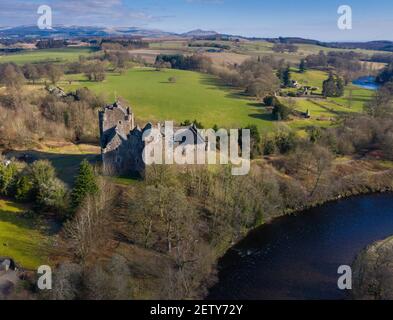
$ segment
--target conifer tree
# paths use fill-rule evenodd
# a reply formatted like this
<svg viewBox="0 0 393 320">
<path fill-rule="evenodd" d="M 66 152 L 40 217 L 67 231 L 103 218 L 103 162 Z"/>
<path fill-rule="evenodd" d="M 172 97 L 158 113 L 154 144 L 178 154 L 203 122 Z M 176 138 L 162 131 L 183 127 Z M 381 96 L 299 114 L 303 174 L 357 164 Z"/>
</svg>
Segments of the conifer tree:
<svg viewBox="0 0 393 320">
<path fill-rule="evenodd" d="M 78 174 L 76 178 L 74 187 L 71 194 L 71 205 L 73 210 L 76 210 L 88 195 L 93 195 L 97 193 L 99 188 L 95 174 L 93 168 L 86 159 L 81 162 Z"/>
<path fill-rule="evenodd" d="M 299 66 L 299 71 L 300 73 L 304 73 L 306 70 L 306 64 L 305 59 L 301 59 Z"/>
</svg>

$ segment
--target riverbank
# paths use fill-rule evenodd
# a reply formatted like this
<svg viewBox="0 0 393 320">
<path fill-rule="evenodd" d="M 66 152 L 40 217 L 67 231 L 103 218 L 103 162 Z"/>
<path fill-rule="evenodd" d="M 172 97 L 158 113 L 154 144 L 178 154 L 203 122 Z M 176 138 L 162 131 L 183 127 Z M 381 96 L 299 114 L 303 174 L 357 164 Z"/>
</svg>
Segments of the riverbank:
<svg viewBox="0 0 393 320">
<path fill-rule="evenodd" d="M 388 238 L 371 244 L 358 255 L 352 266 L 353 274 L 353 295 L 355 299 L 362 300 L 393 300 L 393 237 Z"/>
</svg>

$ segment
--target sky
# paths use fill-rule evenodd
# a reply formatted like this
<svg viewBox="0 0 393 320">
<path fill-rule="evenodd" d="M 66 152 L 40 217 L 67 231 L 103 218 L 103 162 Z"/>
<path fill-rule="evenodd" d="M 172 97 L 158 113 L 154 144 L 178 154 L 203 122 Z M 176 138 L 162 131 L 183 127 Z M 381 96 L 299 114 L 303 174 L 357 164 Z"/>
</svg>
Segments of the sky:
<svg viewBox="0 0 393 320">
<path fill-rule="evenodd" d="M 393 0 L 328 0 L 324 1 L 312 0 L 0 0 L 0 26 L 36 25 L 39 16 L 36 11 L 40 5 L 49 5 L 53 12 L 53 24 L 89 26 L 124 27 L 132 26 L 180 33 L 196 29 L 213 30 L 218 32 L 246 36 L 265 37 L 294 36 L 325 41 L 350 41 L 393 40 Z M 336 26 L 339 15 L 337 11 L 340 5 L 348 5 L 352 8 L 353 20 L 352 30 L 341 30 Z"/>
</svg>

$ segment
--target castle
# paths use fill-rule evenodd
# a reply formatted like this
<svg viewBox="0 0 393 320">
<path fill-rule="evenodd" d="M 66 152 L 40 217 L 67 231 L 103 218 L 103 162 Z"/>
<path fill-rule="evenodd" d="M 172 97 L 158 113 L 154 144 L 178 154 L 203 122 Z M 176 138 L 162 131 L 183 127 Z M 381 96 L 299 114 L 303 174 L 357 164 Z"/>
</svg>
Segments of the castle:
<svg viewBox="0 0 393 320">
<path fill-rule="evenodd" d="M 102 160 L 104 173 L 110 175 L 136 175 L 143 176 L 145 171 L 145 164 L 143 160 L 143 154 L 147 141 L 143 141 L 143 135 L 147 130 L 151 130 L 154 126 L 148 122 L 143 129 L 135 124 L 134 114 L 129 107 L 123 107 L 118 100 L 115 104 L 105 106 L 99 113 L 99 119 L 100 139 Z M 193 135 L 193 147 L 198 144 L 208 150 L 208 144 L 206 139 L 202 137 L 195 126 L 188 126 L 178 127 L 174 128 L 173 145 L 186 147 L 184 139 L 184 130 Z M 158 129 L 164 137 L 165 134 L 164 128 L 158 123 L 154 128 Z"/>
</svg>

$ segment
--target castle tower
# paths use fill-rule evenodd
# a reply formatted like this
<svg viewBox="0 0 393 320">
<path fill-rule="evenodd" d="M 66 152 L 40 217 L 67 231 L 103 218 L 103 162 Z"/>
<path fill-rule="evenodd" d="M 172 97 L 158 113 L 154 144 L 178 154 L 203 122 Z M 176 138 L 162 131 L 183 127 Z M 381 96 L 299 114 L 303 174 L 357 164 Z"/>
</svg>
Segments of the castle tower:
<svg viewBox="0 0 393 320">
<path fill-rule="evenodd" d="M 134 119 L 134 115 L 129 107 L 125 108 L 118 101 L 111 105 L 106 106 L 103 110 L 99 112 L 99 119 L 100 133 L 101 137 L 105 137 L 106 133 L 115 128 L 119 131 L 122 135 L 127 136 L 130 131 L 134 129 L 135 125 Z"/>
<path fill-rule="evenodd" d="M 100 141 L 104 172 L 108 174 L 120 174 L 127 170 L 127 147 L 128 137 L 131 131 L 135 128 L 134 115 L 129 107 L 123 107 L 118 100 L 113 105 L 109 105 L 99 112 Z"/>
</svg>

